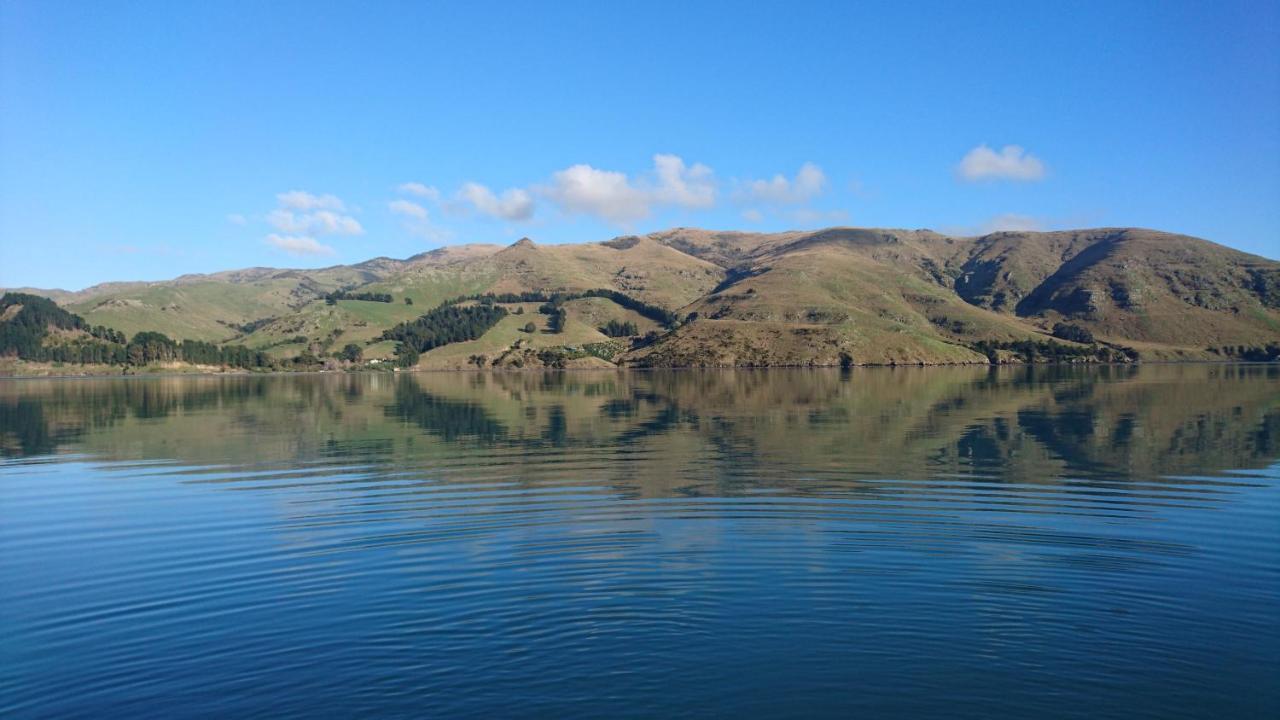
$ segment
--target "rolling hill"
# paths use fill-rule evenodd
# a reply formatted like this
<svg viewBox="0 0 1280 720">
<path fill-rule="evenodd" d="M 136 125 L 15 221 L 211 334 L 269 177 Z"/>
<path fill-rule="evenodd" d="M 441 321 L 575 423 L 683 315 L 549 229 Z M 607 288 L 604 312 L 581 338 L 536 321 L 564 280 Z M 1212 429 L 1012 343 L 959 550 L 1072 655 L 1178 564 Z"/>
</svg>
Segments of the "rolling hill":
<svg viewBox="0 0 1280 720">
<path fill-rule="evenodd" d="M 1269 356 L 1267 348 L 1280 346 L 1280 263 L 1188 236 L 1135 228 L 1108 228 L 1054 232 L 1006 232 L 959 238 L 924 230 L 833 228 L 811 232 L 751 233 L 681 228 L 587 244 L 538 244 L 526 238 L 508 246 L 452 245 L 402 260 L 379 258 L 358 264 L 313 270 L 248 269 L 144 283 L 108 283 L 77 292 L 25 290 L 49 297 L 93 326 L 105 326 L 131 335 L 148 329 L 179 339 L 241 345 L 282 360 L 307 351 L 321 356 L 354 342 L 367 358 L 391 359 L 396 346 L 383 333 L 442 304 L 466 297 L 495 301 L 511 314 L 474 340 L 433 348 L 418 360 L 423 368 L 475 367 L 477 360 L 502 367 L 518 365 L 731 366 L 976 363 L 1024 360 L 1201 360 Z M 541 303 L 554 297 L 565 318 L 560 332 L 549 328 Z M 609 321 L 627 324 L 634 337 L 608 337 L 601 333 Z M 375 302 L 332 295 L 369 292 L 392 302 Z"/>
</svg>

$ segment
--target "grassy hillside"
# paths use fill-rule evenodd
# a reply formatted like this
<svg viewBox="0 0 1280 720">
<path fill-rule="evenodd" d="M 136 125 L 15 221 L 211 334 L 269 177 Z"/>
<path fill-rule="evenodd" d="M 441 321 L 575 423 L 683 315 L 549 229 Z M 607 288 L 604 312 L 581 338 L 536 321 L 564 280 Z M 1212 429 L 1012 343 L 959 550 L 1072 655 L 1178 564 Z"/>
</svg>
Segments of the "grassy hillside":
<svg viewBox="0 0 1280 720">
<path fill-rule="evenodd" d="M 950 363 L 1049 357 L 1065 346 L 1079 360 L 1114 358 L 1119 351 L 1147 359 L 1223 359 L 1280 342 L 1280 263 L 1186 236 L 1139 229 L 1110 228 L 1045 233 L 1005 232 L 976 237 L 951 237 L 929 231 L 834 228 L 812 232 L 752 233 L 679 229 L 588 244 L 540 244 L 524 239 L 507 247 L 461 244 L 398 260 L 380 257 L 360 264 L 305 271 L 256 268 L 149 283 L 110 283 L 74 293 L 50 292 L 59 303 L 92 323 L 125 331 L 155 330 L 175 338 L 241 343 L 283 359 L 308 351 L 326 354 L 354 342 L 370 357 L 391 358 L 394 345 L 376 340 L 385 331 L 453 298 L 485 293 L 562 292 L 608 289 L 677 314 L 678 321 L 670 329 L 601 297 L 567 302 L 565 332 L 522 334 L 524 322 L 546 323 L 531 304 L 523 318 L 507 317 L 480 339 L 432 350 L 421 357 L 421 367 L 464 367 L 470 357 L 607 342 L 597 329 L 610 321 L 635 323 L 639 334 L 658 333 L 656 342 L 614 339 L 610 358 L 632 365 L 794 365 Z M 328 304 L 323 297 L 336 289 L 390 294 L 392 303 L 343 300 Z M 1054 328 L 1065 325 L 1086 340 L 1053 338 Z"/>
<path fill-rule="evenodd" d="M 1046 342 L 1053 325 L 1064 320 L 1090 330 L 1101 341 L 1132 348 L 1152 359 L 1220 359 L 1207 348 L 1233 345 L 1256 347 L 1280 340 L 1280 264 L 1190 237 L 1145 230 L 1111 229 L 1049 233 L 999 233 L 978 238 L 953 238 L 926 231 L 835 229 L 809 233 L 752 234 L 678 230 L 652 236 L 657 240 L 719 262 L 729 262 L 727 283 L 689 307 L 698 317 L 656 346 L 632 355 L 635 361 L 660 364 L 830 364 L 835 357 L 851 356 L 855 362 L 953 362 L 963 355 L 949 346 L 972 347 L 977 340 Z"/>
</svg>

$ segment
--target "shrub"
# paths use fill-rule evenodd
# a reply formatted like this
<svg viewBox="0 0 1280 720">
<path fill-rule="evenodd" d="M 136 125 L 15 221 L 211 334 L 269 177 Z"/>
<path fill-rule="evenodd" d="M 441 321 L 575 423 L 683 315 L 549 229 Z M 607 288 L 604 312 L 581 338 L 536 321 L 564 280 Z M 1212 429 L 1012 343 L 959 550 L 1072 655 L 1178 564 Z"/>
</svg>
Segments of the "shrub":
<svg viewBox="0 0 1280 720">
<path fill-rule="evenodd" d="M 1084 344 L 1091 344 L 1095 342 L 1095 338 L 1089 330 L 1080 326 L 1068 323 L 1060 322 L 1054 325 L 1052 333 L 1054 337 L 1061 339 Z"/>
</svg>

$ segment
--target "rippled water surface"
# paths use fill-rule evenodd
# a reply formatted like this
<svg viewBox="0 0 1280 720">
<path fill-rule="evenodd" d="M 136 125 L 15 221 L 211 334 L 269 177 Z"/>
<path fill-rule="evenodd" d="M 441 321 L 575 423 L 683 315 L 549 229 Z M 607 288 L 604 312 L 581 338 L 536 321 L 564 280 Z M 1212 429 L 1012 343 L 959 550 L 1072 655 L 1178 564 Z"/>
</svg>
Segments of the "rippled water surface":
<svg viewBox="0 0 1280 720">
<path fill-rule="evenodd" d="M 1142 367 L 514 374 L 446 374 L 0 381 L 0 717 L 31 717 L 1038 717 L 1275 718 L 1280 707 L 1280 368 L 1257 366 L 1148 366 Z"/>
</svg>

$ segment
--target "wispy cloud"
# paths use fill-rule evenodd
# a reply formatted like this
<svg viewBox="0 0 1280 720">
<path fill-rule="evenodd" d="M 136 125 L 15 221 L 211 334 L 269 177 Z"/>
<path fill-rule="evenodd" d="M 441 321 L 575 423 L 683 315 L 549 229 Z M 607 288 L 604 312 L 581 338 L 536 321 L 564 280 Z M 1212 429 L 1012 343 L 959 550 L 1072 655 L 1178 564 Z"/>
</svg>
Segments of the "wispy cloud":
<svg viewBox="0 0 1280 720">
<path fill-rule="evenodd" d="M 243 226 L 247 224 L 247 220 L 244 215 L 238 213 L 228 214 L 226 218 L 229 223 L 240 226 Z"/>
<path fill-rule="evenodd" d="M 1045 167 L 1040 159 L 1026 152 L 1022 147 L 1015 145 L 1006 145 L 998 152 L 983 144 L 969 151 L 964 157 L 957 168 L 958 175 L 965 181 L 973 182 L 987 180 L 1037 181 L 1045 176 Z"/>
<path fill-rule="evenodd" d="M 793 178 L 788 178 L 781 174 L 776 174 L 770 179 L 749 180 L 740 184 L 735 195 L 739 201 L 778 205 L 805 203 L 822 194 L 828 185 L 826 174 L 819 166 L 811 162 L 807 162 L 802 165 Z"/>
<path fill-rule="evenodd" d="M 838 222 L 847 220 L 848 214 L 845 210 L 820 210 L 810 206 L 811 202 L 825 194 L 829 186 L 828 177 L 821 167 L 812 162 L 804 162 L 792 177 L 779 173 L 769 178 L 736 181 L 732 197 L 740 204 L 750 206 L 741 214 L 747 222 L 760 223 L 768 216 L 780 217 L 792 222 L 807 225 L 823 222 Z"/>
<path fill-rule="evenodd" d="M 402 218 L 401 225 L 405 231 L 413 235 L 435 242 L 444 242 L 452 237 L 452 233 L 446 229 L 439 227 L 432 222 L 430 211 L 424 205 L 408 200 L 398 199 L 388 202 L 388 209 L 394 214 Z"/>
<path fill-rule="evenodd" d="M 313 212 L 299 213 L 284 209 L 275 209 L 267 215 L 267 222 L 281 232 L 296 233 L 350 235 L 363 235 L 363 227 L 355 218 L 327 210 L 320 210 Z"/>
<path fill-rule="evenodd" d="M 345 202 L 333 195 L 318 195 L 299 190 L 277 194 L 278 207 L 267 214 L 266 221 L 279 232 L 295 235 L 363 235 L 364 229 L 354 217 L 346 213 Z"/>
<path fill-rule="evenodd" d="M 956 225 L 942 226 L 939 231 L 947 235 L 961 236 L 979 236 L 997 232 L 1013 231 L 1018 232 L 1042 231 L 1055 227 L 1061 227 L 1061 221 L 1056 221 L 1045 218 L 1015 213 L 1002 213 L 989 218 L 975 225 Z"/>
<path fill-rule="evenodd" d="M 338 236 L 362 235 L 365 231 L 357 220 L 346 212 L 345 202 L 333 195 L 318 195 L 299 190 L 277 194 L 277 207 L 266 215 L 266 222 L 277 231 L 266 236 L 265 241 L 268 245 L 297 256 L 337 254 L 335 249 L 318 241 L 317 236 L 333 235 Z"/>
<path fill-rule="evenodd" d="M 280 206 L 297 210 L 306 211 L 323 209 L 337 211 L 345 211 L 345 205 L 340 199 L 332 195 L 316 195 L 302 190 L 293 190 L 276 195 Z"/>
<path fill-rule="evenodd" d="M 427 209 L 418 203 L 406 200 L 396 200 L 388 203 L 388 207 L 391 212 L 395 214 L 423 220 L 427 219 L 429 214 Z"/>
<path fill-rule="evenodd" d="M 414 196 L 435 202 L 439 200 L 440 196 L 439 190 L 433 186 L 429 186 L 418 182 L 407 182 L 398 186 L 397 191 L 402 194 Z"/>
<path fill-rule="evenodd" d="M 306 236 L 281 235 L 272 233 L 265 238 L 266 243 L 292 255 L 299 256 L 323 256 L 336 254 L 334 248 L 320 243 L 314 238 Z"/>
</svg>

